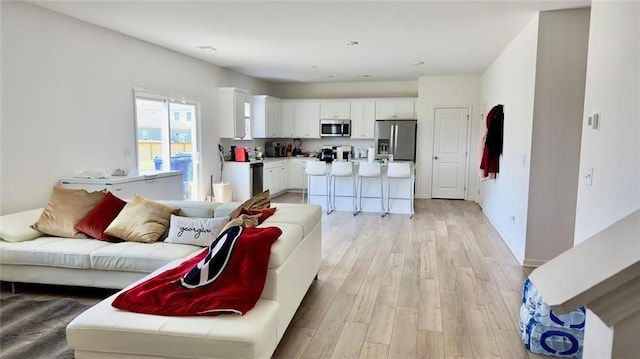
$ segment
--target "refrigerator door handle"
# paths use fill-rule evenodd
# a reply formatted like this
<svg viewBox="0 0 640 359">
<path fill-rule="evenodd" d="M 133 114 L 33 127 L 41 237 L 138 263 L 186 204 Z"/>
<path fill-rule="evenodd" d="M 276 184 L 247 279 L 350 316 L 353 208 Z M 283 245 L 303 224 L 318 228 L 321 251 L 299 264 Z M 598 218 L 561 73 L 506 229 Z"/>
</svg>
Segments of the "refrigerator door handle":
<svg viewBox="0 0 640 359">
<path fill-rule="evenodd" d="M 398 139 L 399 125 L 395 124 L 397 125 L 392 126 L 394 127 L 394 132 L 393 149 L 393 153 L 391 154 L 395 155 L 398 151 Z"/>
</svg>

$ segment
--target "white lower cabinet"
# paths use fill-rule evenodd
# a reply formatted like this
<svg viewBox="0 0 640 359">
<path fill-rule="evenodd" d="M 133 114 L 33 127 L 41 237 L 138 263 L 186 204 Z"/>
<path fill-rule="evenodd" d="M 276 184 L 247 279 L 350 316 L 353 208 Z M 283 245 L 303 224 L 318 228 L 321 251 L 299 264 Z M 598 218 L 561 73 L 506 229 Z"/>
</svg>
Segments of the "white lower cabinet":
<svg viewBox="0 0 640 359">
<path fill-rule="evenodd" d="M 289 159 L 288 184 L 288 188 L 291 189 L 298 190 L 302 189 L 304 184 L 305 176 L 306 159 L 298 158 Z"/>
<path fill-rule="evenodd" d="M 286 191 L 288 188 L 288 178 L 287 174 L 288 170 L 287 160 L 280 160 L 276 161 L 268 161 L 264 163 L 263 182 L 263 190 L 269 189 L 271 195 L 277 194 Z"/>
</svg>

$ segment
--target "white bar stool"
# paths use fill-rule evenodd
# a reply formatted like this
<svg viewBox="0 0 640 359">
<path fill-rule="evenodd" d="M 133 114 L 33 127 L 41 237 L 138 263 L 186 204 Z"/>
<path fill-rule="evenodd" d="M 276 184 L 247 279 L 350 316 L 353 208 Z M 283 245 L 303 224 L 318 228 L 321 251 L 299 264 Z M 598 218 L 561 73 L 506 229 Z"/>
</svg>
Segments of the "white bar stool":
<svg viewBox="0 0 640 359">
<path fill-rule="evenodd" d="M 381 215 L 383 218 L 386 214 L 384 210 L 384 195 L 383 182 L 380 163 L 374 162 L 360 162 L 359 167 L 357 179 L 358 179 L 358 209 L 356 213 L 357 215 L 362 209 L 362 179 L 372 179 L 379 178 L 380 182 L 380 197 L 381 211 Z"/>
<path fill-rule="evenodd" d="M 391 162 L 388 164 L 387 181 L 387 209 L 386 213 L 388 214 L 390 209 L 390 199 L 401 199 L 391 197 L 390 189 L 392 180 L 397 179 L 411 179 L 411 183 L 409 187 L 410 197 L 410 218 L 412 218 L 414 214 L 414 185 L 415 177 L 413 173 L 411 168 L 411 164 L 406 162 Z"/>
<path fill-rule="evenodd" d="M 326 198 L 326 206 L 327 214 L 332 212 L 329 201 L 330 195 L 330 187 L 329 185 L 330 181 L 329 174 L 327 171 L 327 167 L 326 162 L 322 161 L 311 161 L 306 161 L 305 176 L 306 174 L 306 181 L 307 203 L 311 203 L 310 202 L 311 178 L 315 176 L 318 177 L 324 177 L 326 181 L 326 186 L 324 195 Z M 304 203 L 304 198 L 305 188 L 303 188 L 303 193 L 302 200 Z"/>
<path fill-rule="evenodd" d="M 335 201 L 336 195 L 335 190 L 336 186 L 335 184 L 337 176 L 343 178 L 351 177 L 352 181 L 352 200 L 353 214 L 356 215 L 356 184 L 354 172 L 353 168 L 353 164 L 350 160 L 349 162 L 333 162 L 331 166 L 330 177 L 332 184 L 331 193 L 333 210 L 336 210 L 336 206 Z"/>
</svg>

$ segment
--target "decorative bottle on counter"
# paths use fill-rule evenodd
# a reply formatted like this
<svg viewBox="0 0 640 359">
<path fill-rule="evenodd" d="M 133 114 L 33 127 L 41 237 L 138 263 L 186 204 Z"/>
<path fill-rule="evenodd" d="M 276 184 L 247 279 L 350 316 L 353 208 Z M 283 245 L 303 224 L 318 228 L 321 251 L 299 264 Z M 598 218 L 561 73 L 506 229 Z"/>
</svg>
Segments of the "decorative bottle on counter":
<svg viewBox="0 0 640 359">
<path fill-rule="evenodd" d="M 375 158 L 375 151 L 373 146 L 371 146 L 368 150 L 368 162 L 374 162 Z"/>
</svg>

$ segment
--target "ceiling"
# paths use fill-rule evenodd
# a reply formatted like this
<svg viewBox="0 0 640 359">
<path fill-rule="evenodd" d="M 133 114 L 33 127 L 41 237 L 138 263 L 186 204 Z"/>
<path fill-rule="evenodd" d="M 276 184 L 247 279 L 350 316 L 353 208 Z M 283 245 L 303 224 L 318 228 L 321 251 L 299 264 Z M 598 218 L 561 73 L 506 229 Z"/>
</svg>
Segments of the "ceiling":
<svg viewBox="0 0 640 359">
<path fill-rule="evenodd" d="M 284 2 L 262 1 L 113 1 L 30 1 L 37 5 L 109 29 L 257 78 L 275 82 L 300 82 L 413 80 L 425 75 L 460 75 L 481 74 L 538 11 L 589 6 L 590 1 L 522 1 L 518 0 L 488 1 L 376 1 L 298 1 Z M 355 40 L 357 45 L 346 45 Z"/>
</svg>

